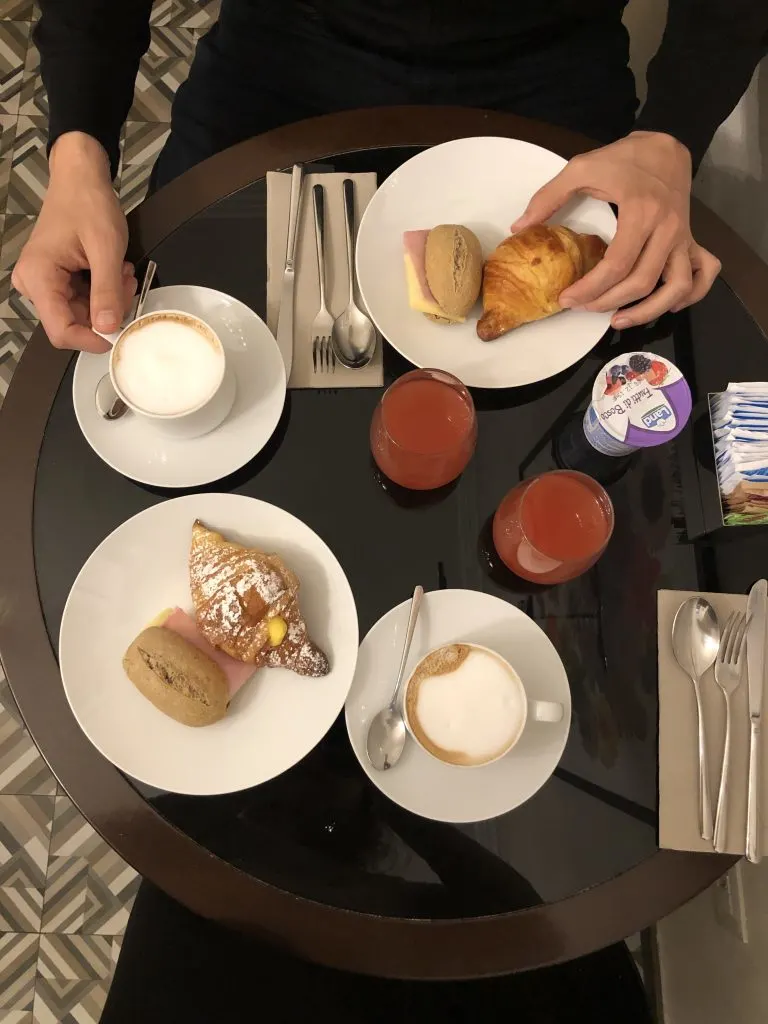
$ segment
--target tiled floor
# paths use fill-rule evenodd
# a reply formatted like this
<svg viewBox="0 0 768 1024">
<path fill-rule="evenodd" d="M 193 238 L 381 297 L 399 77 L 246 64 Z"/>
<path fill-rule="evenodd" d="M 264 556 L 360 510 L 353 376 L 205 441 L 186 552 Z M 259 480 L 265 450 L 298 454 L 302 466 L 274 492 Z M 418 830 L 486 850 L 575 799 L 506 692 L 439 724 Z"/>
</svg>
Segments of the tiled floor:
<svg viewBox="0 0 768 1024">
<path fill-rule="evenodd" d="M 0 1024 L 88 1024 L 99 1019 L 138 882 L 138 875 L 97 835 L 60 790 L 23 725 L 0 668 Z M 34 309 L 12 289 L 9 275 L 43 201 L 47 182 L 45 143 L 47 103 L 38 72 L 38 55 L 30 34 L 37 15 L 32 0 L 0 0 L 0 405 L 5 397 L 14 369 L 35 326 Z M 214 19 L 219 0 L 156 0 L 153 13 L 152 42 L 138 76 L 135 99 L 123 136 L 124 148 L 116 187 L 126 210 L 142 199 L 151 166 L 167 135 L 171 100 L 178 85 L 185 77 L 197 38 Z"/>
</svg>

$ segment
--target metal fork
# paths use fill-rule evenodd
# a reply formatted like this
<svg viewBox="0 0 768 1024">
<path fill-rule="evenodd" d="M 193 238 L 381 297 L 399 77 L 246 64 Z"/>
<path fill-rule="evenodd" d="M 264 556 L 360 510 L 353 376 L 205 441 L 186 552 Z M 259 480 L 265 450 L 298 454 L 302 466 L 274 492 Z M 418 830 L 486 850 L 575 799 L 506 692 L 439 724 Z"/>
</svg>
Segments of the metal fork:
<svg viewBox="0 0 768 1024">
<path fill-rule="evenodd" d="M 731 751 L 731 698 L 741 684 L 745 645 L 746 621 L 745 615 L 740 613 L 731 613 L 726 623 L 714 667 L 715 679 L 725 697 L 726 722 L 725 741 L 714 833 L 714 847 L 717 852 L 724 852 L 727 842 L 727 824 L 729 793 L 729 782 Z"/>
<path fill-rule="evenodd" d="M 313 373 L 335 372 L 336 358 L 332 348 L 331 338 L 334 319 L 327 307 L 325 291 L 325 228 L 324 205 L 324 186 L 318 183 L 313 186 L 313 200 L 320 297 L 320 308 L 311 327 L 313 368 Z"/>
</svg>

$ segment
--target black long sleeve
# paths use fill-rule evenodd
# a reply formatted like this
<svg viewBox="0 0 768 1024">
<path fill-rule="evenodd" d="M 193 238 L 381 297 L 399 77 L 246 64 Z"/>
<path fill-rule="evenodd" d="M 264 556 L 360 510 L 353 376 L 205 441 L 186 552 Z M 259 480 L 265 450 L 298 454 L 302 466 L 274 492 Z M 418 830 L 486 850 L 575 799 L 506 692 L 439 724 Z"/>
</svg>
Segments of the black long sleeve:
<svg viewBox="0 0 768 1024">
<path fill-rule="evenodd" d="M 673 135 L 691 150 L 694 166 L 698 166 L 718 127 L 729 115 L 746 89 L 757 65 L 768 49 L 768 0 L 669 0 L 668 19 L 661 45 L 648 70 L 648 99 L 637 120 L 637 129 L 661 131 Z"/>
<path fill-rule="evenodd" d="M 49 97 L 49 149 L 60 135 L 75 130 L 90 134 L 103 145 L 109 156 L 113 177 L 118 167 L 120 131 L 131 105 L 140 60 L 150 41 L 149 25 L 152 0 L 39 0 L 42 15 L 32 35 L 41 55 L 41 74 Z"/>
<path fill-rule="evenodd" d="M 648 70 L 648 100 L 637 121 L 636 128 L 669 132 L 689 147 L 697 166 L 716 130 L 738 102 L 768 44 L 768 0 L 669 0 L 669 13 L 663 41 Z M 40 0 L 42 14 L 34 36 L 41 53 L 41 69 L 50 104 L 50 145 L 65 131 L 79 130 L 95 136 L 108 151 L 113 172 L 117 169 L 120 128 L 129 110 L 140 59 L 149 44 L 149 18 L 153 0 Z M 534 33 L 549 34 L 558 26 L 567 34 L 569 22 L 583 24 L 593 18 L 620 19 L 623 0 L 542 0 L 534 7 L 502 0 L 483 0 L 482 8 L 488 18 L 473 19 L 464 0 L 439 0 L 439 17 L 434 0 L 399 0 L 384 4 L 379 0 L 308 0 L 333 29 L 359 41 L 360 45 L 400 54 L 411 63 L 418 63 L 428 42 L 432 58 L 456 67 L 488 61 L 487 23 L 492 23 L 497 44 L 511 53 Z M 296 0 L 225 0 L 225 6 L 243 26 L 232 61 L 247 60 L 249 33 L 263 31 L 264 19 L 255 13 Z"/>
</svg>

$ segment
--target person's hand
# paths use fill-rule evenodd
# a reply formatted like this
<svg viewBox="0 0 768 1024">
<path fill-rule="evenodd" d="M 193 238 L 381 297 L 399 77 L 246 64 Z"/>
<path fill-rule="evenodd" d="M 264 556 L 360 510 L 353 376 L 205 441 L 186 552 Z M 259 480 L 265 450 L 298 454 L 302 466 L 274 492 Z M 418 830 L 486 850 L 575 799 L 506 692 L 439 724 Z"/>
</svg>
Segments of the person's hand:
<svg viewBox="0 0 768 1024">
<path fill-rule="evenodd" d="M 33 303 L 52 344 L 58 348 L 105 352 L 111 346 L 91 330 L 91 325 L 105 334 L 117 330 L 130 307 L 136 287 L 133 267 L 124 261 L 128 235 L 127 224 L 111 184 L 108 158 L 102 146 L 90 136 L 73 132 L 60 137 L 52 148 L 50 162 L 50 182 L 38 220 L 13 271 L 13 286 Z M 90 270 L 90 290 L 81 272 Z"/>
<path fill-rule="evenodd" d="M 720 260 L 695 242 L 691 234 L 689 216 L 691 181 L 691 161 L 689 151 L 672 136 L 653 132 L 635 132 L 617 142 L 573 158 L 561 172 L 534 195 L 522 217 L 510 228 L 513 232 L 548 219 L 576 194 L 586 194 L 618 206 L 618 229 L 600 264 L 561 294 L 559 303 L 565 308 L 581 308 L 593 311 L 618 310 L 611 323 L 619 329 L 649 322 L 668 310 L 677 311 L 704 298 L 720 271 Z"/>
</svg>

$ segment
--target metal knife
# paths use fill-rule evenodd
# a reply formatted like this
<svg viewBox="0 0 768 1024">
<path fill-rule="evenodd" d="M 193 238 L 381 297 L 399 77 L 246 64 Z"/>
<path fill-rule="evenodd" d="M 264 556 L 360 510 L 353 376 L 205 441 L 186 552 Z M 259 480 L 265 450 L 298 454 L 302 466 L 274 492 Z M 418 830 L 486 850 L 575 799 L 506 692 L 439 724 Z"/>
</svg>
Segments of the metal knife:
<svg viewBox="0 0 768 1024">
<path fill-rule="evenodd" d="M 766 630 L 766 613 L 768 609 L 768 583 L 764 578 L 754 584 L 749 593 L 747 609 L 747 652 L 750 734 L 749 774 L 746 842 L 746 851 L 749 861 L 756 863 L 761 859 L 760 842 L 760 786 L 761 766 L 760 762 L 761 722 L 764 682 Z"/>
<path fill-rule="evenodd" d="M 298 233 L 297 229 L 301 198 L 303 169 L 301 165 L 295 164 L 292 171 L 288 224 L 287 243 L 276 338 L 286 368 L 286 380 L 290 377 L 292 366 L 294 342 L 294 302 L 295 256 Z"/>
</svg>

